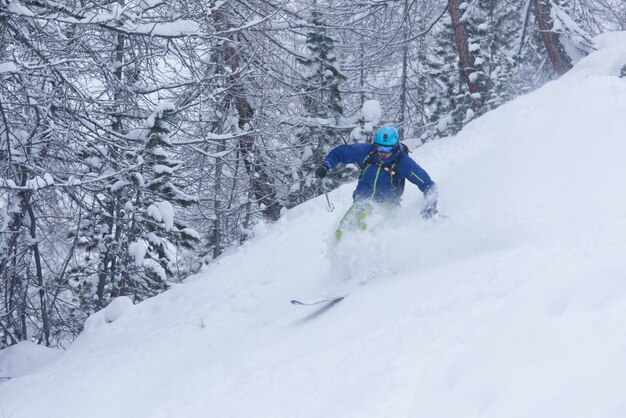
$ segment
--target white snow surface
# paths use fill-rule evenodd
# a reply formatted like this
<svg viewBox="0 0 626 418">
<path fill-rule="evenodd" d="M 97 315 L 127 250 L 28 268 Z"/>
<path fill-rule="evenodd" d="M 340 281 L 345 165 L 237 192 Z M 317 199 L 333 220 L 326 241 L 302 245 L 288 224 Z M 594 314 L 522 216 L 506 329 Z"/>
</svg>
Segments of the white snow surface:
<svg viewBox="0 0 626 418">
<path fill-rule="evenodd" d="M 287 212 L 274 226 L 256 228 L 257 237 L 230 251 L 197 276 L 163 294 L 125 310 L 112 324 L 104 320 L 102 311 L 93 315 L 85 330 L 64 355 L 35 372 L 0 384 L 0 416 L 19 418 L 254 417 L 317 418 L 321 417 L 538 418 L 622 418 L 626 416 L 626 176 L 626 80 L 618 77 L 620 67 L 626 63 L 626 32 L 606 34 L 597 40 L 598 51 L 583 59 L 569 74 L 472 122 L 457 137 L 430 142 L 411 154 L 439 184 L 441 219 L 431 223 L 420 220 L 422 194 L 408 184 L 403 205 L 395 219 L 384 218 L 368 231 L 349 234 L 338 246 L 333 245 L 334 229 L 351 203 L 352 183 L 329 194 L 337 210 L 328 213 L 324 195 Z M 348 289 L 351 295 L 330 309 L 290 305 L 291 298 L 314 299 L 320 295 L 340 293 Z"/>
<path fill-rule="evenodd" d="M 23 341 L 0 351 L 0 382 L 5 379 L 12 378 L 29 374 L 63 354 L 63 351 L 50 348 L 27 341 Z M 2 407 L 0 403 L 0 411 Z"/>
</svg>

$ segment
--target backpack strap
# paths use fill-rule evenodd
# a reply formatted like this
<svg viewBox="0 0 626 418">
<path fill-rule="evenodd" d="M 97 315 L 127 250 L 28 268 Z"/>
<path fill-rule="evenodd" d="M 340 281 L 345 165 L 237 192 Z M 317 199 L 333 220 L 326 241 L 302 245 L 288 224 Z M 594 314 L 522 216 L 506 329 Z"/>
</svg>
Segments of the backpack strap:
<svg viewBox="0 0 626 418">
<path fill-rule="evenodd" d="M 383 165 L 383 167 L 389 174 L 392 179 L 393 184 L 398 188 L 404 188 L 404 180 L 398 180 L 397 175 L 399 164 L 402 159 L 406 154 L 403 152 L 399 152 L 395 159 L 388 163 Z"/>
<path fill-rule="evenodd" d="M 393 173 L 395 174 L 399 162 L 404 156 L 409 154 L 409 150 L 408 146 L 401 142 L 400 145 L 402 152 L 398 153 L 394 159 L 390 162 L 382 165 L 386 169 L 390 167 L 394 167 Z M 359 169 L 362 170 L 368 165 L 372 164 L 374 156 L 376 155 L 376 147 L 373 143 L 371 149 L 359 166 Z"/>
<path fill-rule="evenodd" d="M 381 164 L 381 167 L 386 171 L 387 171 L 391 178 L 393 183 L 397 188 L 402 189 L 404 188 L 404 181 L 397 180 L 397 172 L 400 162 L 404 156 L 408 154 L 409 152 L 408 146 L 402 143 L 401 144 L 401 152 L 397 153 L 397 154 L 393 160 L 389 162 Z M 373 144 L 371 149 L 359 166 L 361 173 L 367 166 L 372 164 L 373 160 L 377 153 L 376 150 L 376 146 Z"/>
<path fill-rule="evenodd" d="M 376 148 L 374 144 L 373 143 L 371 149 L 369 152 L 361 163 L 360 162 L 359 168 L 361 171 L 365 169 L 368 165 L 372 164 L 374 156 L 376 155 Z"/>
</svg>

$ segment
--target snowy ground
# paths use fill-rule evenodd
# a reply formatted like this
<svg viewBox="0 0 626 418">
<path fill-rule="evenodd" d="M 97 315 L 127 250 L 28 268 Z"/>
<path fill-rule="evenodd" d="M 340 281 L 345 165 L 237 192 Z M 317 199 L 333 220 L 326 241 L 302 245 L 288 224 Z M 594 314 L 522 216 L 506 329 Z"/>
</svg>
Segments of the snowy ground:
<svg viewBox="0 0 626 418">
<path fill-rule="evenodd" d="M 330 194 L 337 209 L 329 213 L 323 196 L 288 212 L 275 226 L 257 229 L 257 237 L 212 265 L 204 274 L 135 307 L 122 301 L 91 317 L 83 334 L 66 353 L 39 370 L 0 384 L 0 418 L 46 418 L 277 417 L 368 417 L 621 418 L 626 416 L 626 285 L 626 79 L 616 77 L 626 61 L 626 32 L 601 36 L 598 50 L 564 77 L 473 122 L 458 137 L 426 144 L 412 154 L 440 186 L 440 210 L 448 217 L 432 223 L 420 220 L 421 194 L 409 184 L 401 214 L 365 233 L 355 233 L 336 247 L 332 243 L 334 229 L 350 203 L 351 184 Z M 288 300 L 342 292 L 352 288 L 351 296 L 329 309 L 291 305 Z"/>
</svg>

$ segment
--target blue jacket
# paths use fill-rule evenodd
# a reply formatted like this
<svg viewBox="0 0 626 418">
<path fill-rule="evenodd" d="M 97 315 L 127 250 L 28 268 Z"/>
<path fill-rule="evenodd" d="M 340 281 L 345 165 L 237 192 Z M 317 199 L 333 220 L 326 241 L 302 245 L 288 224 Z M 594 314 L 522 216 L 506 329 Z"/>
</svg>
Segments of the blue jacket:
<svg viewBox="0 0 626 418">
<path fill-rule="evenodd" d="M 324 159 L 323 165 L 329 169 L 333 169 L 340 163 L 346 164 L 353 163 L 359 166 L 361 170 L 356 190 L 353 195 L 355 201 L 369 199 L 379 202 L 388 202 L 399 204 L 403 191 L 404 179 L 414 183 L 424 194 L 428 205 L 436 206 L 436 189 L 435 184 L 427 173 L 414 160 L 404 153 L 401 147 L 388 158 L 382 161 L 376 152 L 369 158 L 370 153 L 373 149 L 373 144 L 352 144 L 348 145 L 341 145 L 331 150 Z M 399 157 L 397 164 L 391 165 Z M 391 168 L 395 168 L 394 172 L 390 174 Z"/>
</svg>

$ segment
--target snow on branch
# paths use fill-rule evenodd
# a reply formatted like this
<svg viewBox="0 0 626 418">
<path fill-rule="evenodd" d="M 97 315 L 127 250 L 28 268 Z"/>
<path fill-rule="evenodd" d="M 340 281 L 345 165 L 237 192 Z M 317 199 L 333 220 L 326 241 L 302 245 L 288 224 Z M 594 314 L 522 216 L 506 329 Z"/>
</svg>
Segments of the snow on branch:
<svg viewBox="0 0 626 418">
<path fill-rule="evenodd" d="M 15 1 L 10 1 L 7 6 L 9 13 L 23 17 L 27 17 L 75 25 L 97 25 L 113 31 L 130 35 L 151 36 L 168 38 L 183 37 L 194 35 L 203 36 L 208 36 L 208 34 L 201 34 L 199 22 L 189 19 L 175 18 L 169 21 L 156 21 L 152 22 L 140 15 L 145 11 L 166 4 L 165 2 L 150 2 L 142 1 L 139 7 L 132 4 L 125 6 L 114 5 L 111 11 L 78 13 L 61 5 L 53 3 L 29 2 L 28 5 Z M 34 12 L 28 6 L 40 7 L 52 11 L 49 15 Z"/>
</svg>

